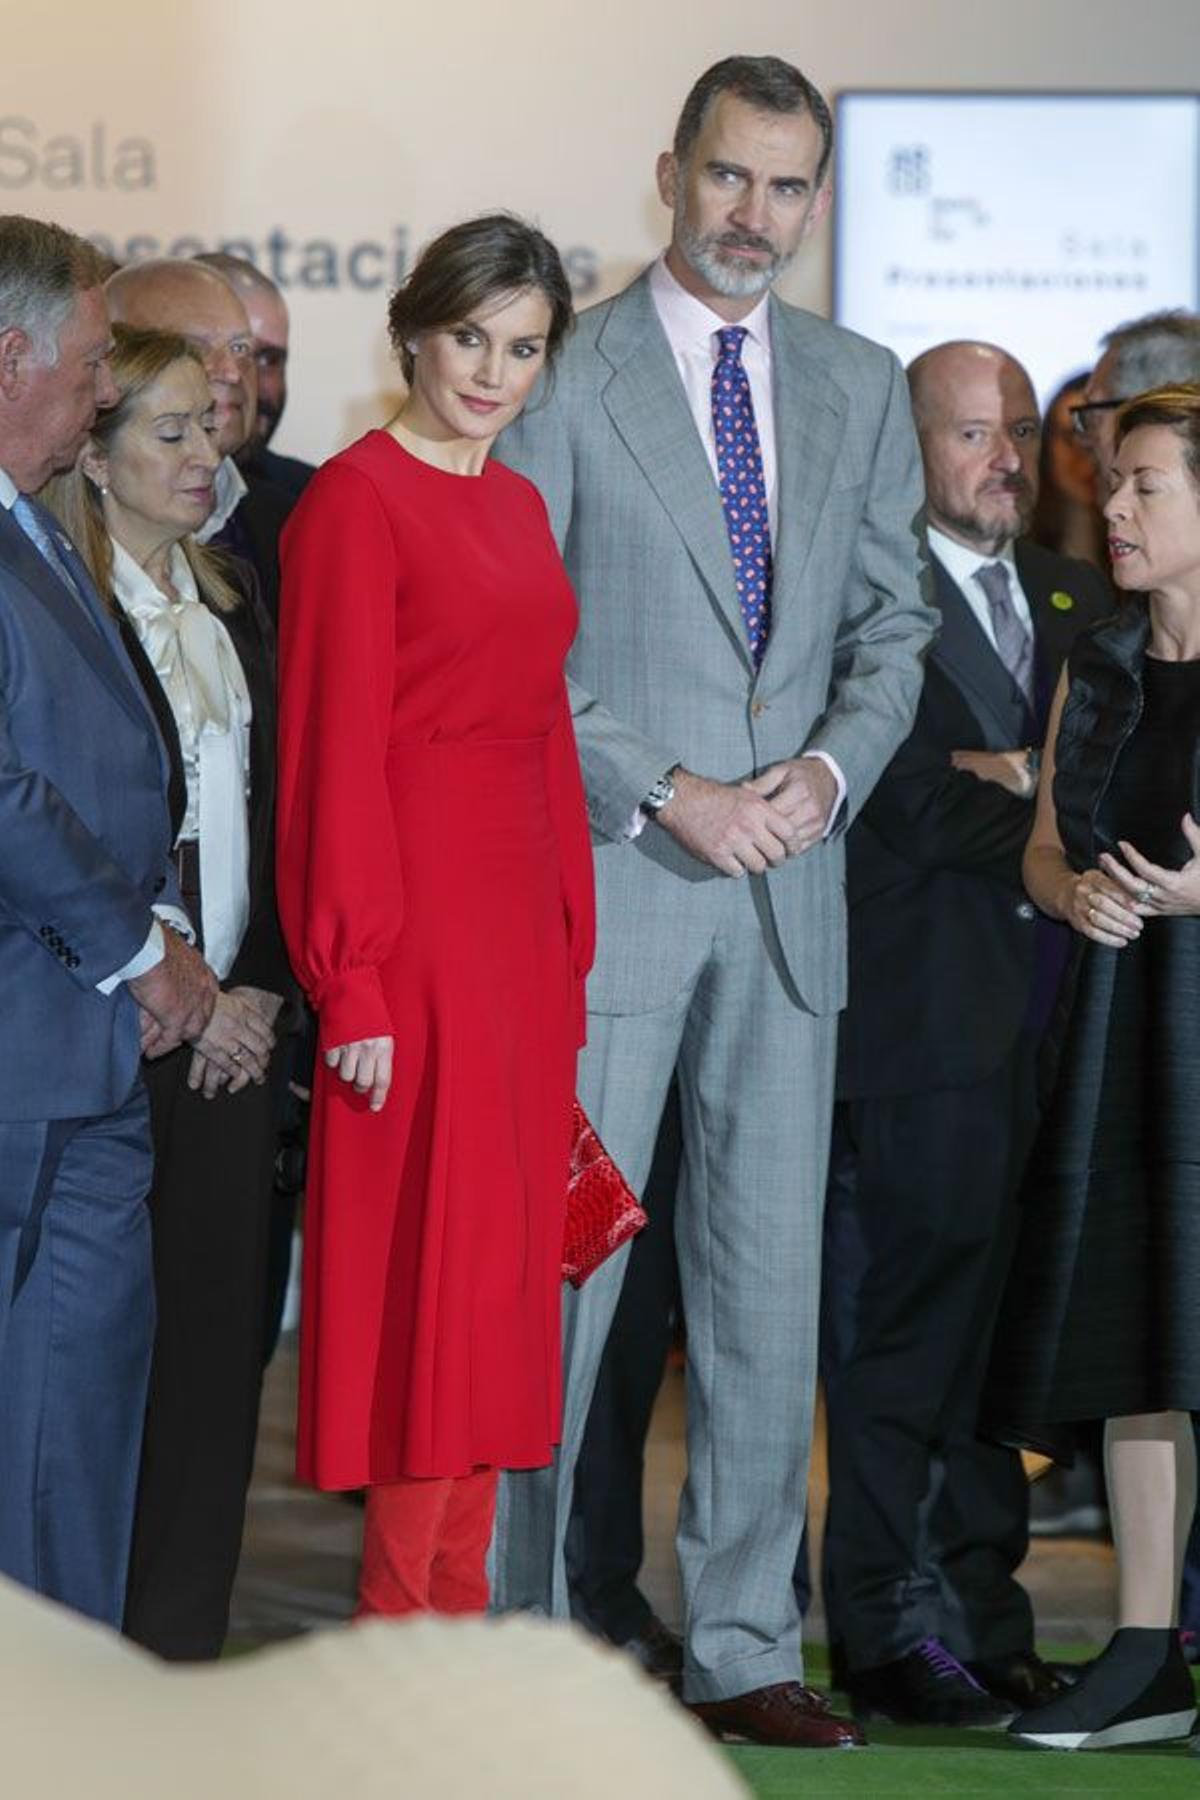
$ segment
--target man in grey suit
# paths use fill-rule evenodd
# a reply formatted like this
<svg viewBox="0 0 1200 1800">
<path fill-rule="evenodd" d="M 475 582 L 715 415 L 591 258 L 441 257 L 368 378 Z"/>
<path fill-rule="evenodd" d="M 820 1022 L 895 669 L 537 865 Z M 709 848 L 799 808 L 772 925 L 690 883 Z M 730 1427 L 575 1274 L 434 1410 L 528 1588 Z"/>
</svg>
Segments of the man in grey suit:
<svg viewBox="0 0 1200 1800">
<path fill-rule="evenodd" d="M 887 352 L 769 296 L 770 285 L 827 211 L 831 122 L 823 99 L 799 72 L 776 58 L 733 58 L 716 65 L 692 89 L 657 180 L 675 223 L 667 255 L 623 293 L 583 315 L 547 393 L 502 440 L 502 454 L 541 487 L 581 603 L 581 624 L 568 669 L 595 844 L 600 936 L 578 1089 L 607 1146 L 636 1189 L 643 1188 L 672 1071 L 678 1067 L 686 1167 L 675 1222 L 688 1336 L 688 1478 L 677 1531 L 685 1610 L 684 1698 L 711 1726 L 767 1742 L 828 1747 L 862 1741 L 803 1681 L 791 1570 L 803 1519 L 815 1375 L 821 1224 L 837 1014 L 846 993 L 842 831 L 911 725 L 934 617 L 917 585 L 921 477 L 902 371 Z M 566 1305 L 566 1405 L 561 1453 L 553 1469 L 510 1476 L 502 1485 L 493 1558 L 495 1604 L 567 1614 L 563 1549 L 576 1457 L 625 1262 L 616 1256 Z"/>
<path fill-rule="evenodd" d="M 55 471 L 73 465 L 100 408 L 117 400 L 108 364 L 110 332 L 99 258 L 89 245 L 56 226 L 12 215 L 0 219 L 0 1478 L 0 1571 L 112 1626 L 121 1620 L 154 1315 L 147 1211 L 151 1144 L 139 1049 L 161 1054 L 186 1038 L 201 1045 L 216 997 L 216 979 L 196 951 L 155 914 L 190 932 L 171 867 L 167 755 L 116 628 L 72 543 L 33 497 Z"/>
</svg>

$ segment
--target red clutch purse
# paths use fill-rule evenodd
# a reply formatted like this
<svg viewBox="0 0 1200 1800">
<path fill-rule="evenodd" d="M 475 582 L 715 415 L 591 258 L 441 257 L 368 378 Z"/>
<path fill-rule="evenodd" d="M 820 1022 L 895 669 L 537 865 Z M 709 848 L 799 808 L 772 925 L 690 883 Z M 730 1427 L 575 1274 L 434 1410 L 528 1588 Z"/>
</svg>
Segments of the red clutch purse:
<svg viewBox="0 0 1200 1800">
<path fill-rule="evenodd" d="M 622 1174 L 604 1148 L 577 1098 L 573 1106 L 573 1130 L 567 1189 L 567 1203 L 562 1264 L 562 1276 L 578 1289 L 605 1259 L 647 1224 L 647 1216 Z"/>
</svg>

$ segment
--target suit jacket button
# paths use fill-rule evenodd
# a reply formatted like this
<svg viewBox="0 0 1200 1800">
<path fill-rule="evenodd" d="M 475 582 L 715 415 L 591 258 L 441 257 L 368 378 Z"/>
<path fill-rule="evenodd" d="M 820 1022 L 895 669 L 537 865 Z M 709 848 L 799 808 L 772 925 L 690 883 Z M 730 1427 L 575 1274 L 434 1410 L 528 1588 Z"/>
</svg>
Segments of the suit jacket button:
<svg viewBox="0 0 1200 1800">
<path fill-rule="evenodd" d="M 1026 900 L 1019 903 L 1016 908 L 1016 913 L 1019 918 L 1025 921 L 1032 921 L 1036 916 L 1036 909 L 1030 901 Z"/>
<path fill-rule="evenodd" d="M 751 709 L 752 716 L 756 718 L 761 717 L 768 708 L 768 704 L 759 700 L 755 700 L 752 704 Z"/>
<path fill-rule="evenodd" d="M 69 969 L 73 970 L 79 967 L 80 959 L 77 954 L 71 953 L 67 959 L 67 965 Z"/>
<path fill-rule="evenodd" d="M 161 876 L 154 882 L 152 891 L 156 894 L 161 893 L 165 888 L 166 884 L 166 880 L 165 876 Z"/>
</svg>

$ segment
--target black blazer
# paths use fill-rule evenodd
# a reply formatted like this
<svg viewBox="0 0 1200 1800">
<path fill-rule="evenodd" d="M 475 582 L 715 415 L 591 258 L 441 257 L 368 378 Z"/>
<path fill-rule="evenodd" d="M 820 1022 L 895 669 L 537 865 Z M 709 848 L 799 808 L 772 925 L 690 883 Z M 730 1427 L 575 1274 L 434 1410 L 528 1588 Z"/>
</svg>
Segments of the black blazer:
<svg viewBox="0 0 1200 1800">
<path fill-rule="evenodd" d="M 316 466 L 298 458 L 286 456 L 267 447 L 259 447 L 242 465 L 243 474 L 247 480 L 262 479 L 289 495 L 293 501 L 298 500 L 308 482 L 316 472 Z"/>
<path fill-rule="evenodd" d="M 279 561 L 279 540 L 282 529 L 296 502 L 297 496 L 260 477 L 247 473 L 247 491 L 222 529 L 211 541 L 212 545 L 248 563 L 256 575 L 260 594 L 272 624 L 278 620 L 280 578 Z"/>
<path fill-rule="evenodd" d="M 1064 658 L 1077 632 L 1112 610 L 1112 593 L 1099 570 L 1021 540 L 1016 549 L 1017 568 L 1034 620 L 1039 718 L 1035 718 L 957 587 L 934 556 L 934 595 L 942 615 L 942 632 L 930 654 L 913 731 L 888 767 L 847 837 L 850 968 L 849 1001 L 839 1036 L 838 1093 L 843 1098 L 900 1094 L 973 1084 L 995 1071 L 1012 1050 L 1029 1015 L 1045 943 L 1021 883 L 1021 860 L 1033 817 L 1033 805 L 950 765 L 953 749 L 1006 749 L 1043 742 L 1045 718 Z"/>
<path fill-rule="evenodd" d="M 276 780 L 276 665 L 274 628 L 262 602 L 253 569 L 226 553 L 223 559 L 226 574 L 243 597 L 236 611 L 216 614 L 226 627 L 245 674 L 252 707 L 249 810 L 249 914 L 246 934 L 223 986 L 250 985 L 289 997 L 295 989 L 277 915 L 274 872 L 274 832 Z M 127 618 L 118 606 L 124 639 L 135 670 L 155 713 L 171 762 L 170 797 L 173 835 L 177 836 L 186 808 L 186 789 L 178 733 L 166 695 Z"/>
</svg>

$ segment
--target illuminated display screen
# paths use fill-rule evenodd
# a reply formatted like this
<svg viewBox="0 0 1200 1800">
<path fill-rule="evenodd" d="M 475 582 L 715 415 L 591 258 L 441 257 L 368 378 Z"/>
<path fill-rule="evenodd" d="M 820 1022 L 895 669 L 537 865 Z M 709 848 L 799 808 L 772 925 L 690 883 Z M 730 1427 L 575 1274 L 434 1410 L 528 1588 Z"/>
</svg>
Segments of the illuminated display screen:
<svg viewBox="0 0 1200 1800">
<path fill-rule="evenodd" d="M 905 362 L 932 344 L 963 336 L 997 342 L 1025 363 L 1043 400 L 1069 374 L 1094 361 L 1100 335 L 1116 324 L 1166 306 L 1197 309 L 1200 206 L 1200 96 L 1149 94 L 954 93 L 849 91 L 837 103 L 834 312 L 837 321 L 888 345 Z"/>
</svg>

